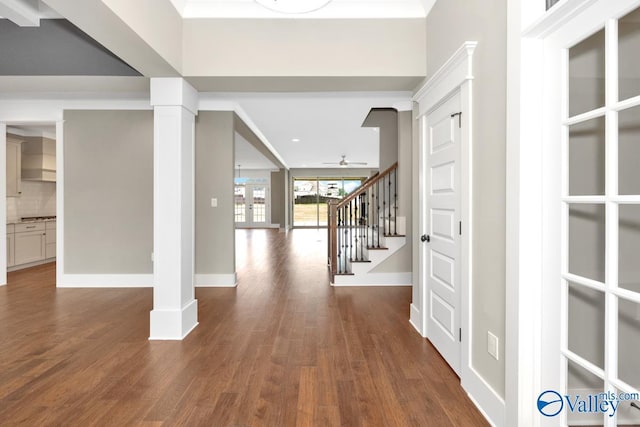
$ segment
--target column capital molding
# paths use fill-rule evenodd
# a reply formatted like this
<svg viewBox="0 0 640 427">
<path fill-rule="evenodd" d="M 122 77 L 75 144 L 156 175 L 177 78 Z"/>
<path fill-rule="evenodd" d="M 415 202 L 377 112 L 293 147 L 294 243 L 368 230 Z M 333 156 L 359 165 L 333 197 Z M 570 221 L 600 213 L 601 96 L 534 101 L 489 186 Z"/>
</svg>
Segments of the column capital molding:
<svg viewBox="0 0 640 427">
<path fill-rule="evenodd" d="M 150 103 L 152 107 L 163 106 L 178 106 L 183 107 L 195 115 L 198 113 L 198 99 L 199 101 L 198 91 L 191 86 L 184 78 L 151 78 L 150 83 Z"/>
</svg>

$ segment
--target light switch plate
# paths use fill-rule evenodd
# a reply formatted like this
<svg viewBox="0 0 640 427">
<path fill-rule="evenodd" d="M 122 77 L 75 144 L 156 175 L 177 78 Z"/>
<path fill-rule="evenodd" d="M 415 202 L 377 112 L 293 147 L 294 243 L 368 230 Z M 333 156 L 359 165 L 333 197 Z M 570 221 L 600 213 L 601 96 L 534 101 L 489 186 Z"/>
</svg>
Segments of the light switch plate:
<svg viewBox="0 0 640 427">
<path fill-rule="evenodd" d="M 497 360 L 499 360 L 499 342 L 498 337 L 491 333 L 492 332 L 487 332 L 487 350 L 489 354 Z"/>
<path fill-rule="evenodd" d="M 218 202 L 217 198 L 212 198 L 211 201 L 211 207 L 215 207 L 214 208 L 218 206 Z"/>
</svg>

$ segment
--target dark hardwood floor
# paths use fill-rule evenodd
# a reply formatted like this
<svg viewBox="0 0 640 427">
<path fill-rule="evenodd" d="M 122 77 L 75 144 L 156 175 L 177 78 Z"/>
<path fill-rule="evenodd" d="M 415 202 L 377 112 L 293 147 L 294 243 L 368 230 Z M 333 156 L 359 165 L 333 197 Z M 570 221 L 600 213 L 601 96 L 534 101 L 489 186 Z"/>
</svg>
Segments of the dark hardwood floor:
<svg viewBox="0 0 640 427">
<path fill-rule="evenodd" d="M 177 426 L 483 426 L 488 425 L 459 386 L 459 380 L 429 343 L 418 335 L 408 322 L 411 288 L 330 288 L 326 268 L 326 230 L 296 230 L 287 234 L 271 230 L 237 231 L 239 286 L 234 289 L 197 288 L 200 325 L 182 342 L 149 341 L 149 312 L 152 307 L 152 289 L 56 289 L 54 263 L 9 274 L 9 285 L 0 289 L 0 425 L 36 426 L 50 425 Z"/>
</svg>

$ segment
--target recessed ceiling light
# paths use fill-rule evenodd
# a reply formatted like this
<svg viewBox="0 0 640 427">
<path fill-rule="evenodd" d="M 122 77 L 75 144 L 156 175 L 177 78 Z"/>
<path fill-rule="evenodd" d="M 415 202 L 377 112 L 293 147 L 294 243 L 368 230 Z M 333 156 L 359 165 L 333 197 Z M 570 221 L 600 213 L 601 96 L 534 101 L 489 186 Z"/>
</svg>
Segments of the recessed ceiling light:
<svg viewBox="0 0 640 427">
<path fill-rule="evenodd" d="M 312 12 L 320 9 L 327 5 L 332 0 L 254 0 L 260 5 L 274 11 L 283 13 L 296 14 Z"/>
<path fill-rule="evenodd" d="M 300 139 L 298 138 L 292 138 L 292 142 L 300 142 Z"/>
</svg>

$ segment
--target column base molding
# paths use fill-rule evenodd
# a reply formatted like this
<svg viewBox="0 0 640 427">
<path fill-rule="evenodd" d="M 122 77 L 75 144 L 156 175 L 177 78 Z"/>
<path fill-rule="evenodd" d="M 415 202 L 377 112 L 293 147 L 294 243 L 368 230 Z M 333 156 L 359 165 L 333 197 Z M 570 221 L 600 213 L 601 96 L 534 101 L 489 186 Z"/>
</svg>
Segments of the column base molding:
<svg viewBox="0 0 640 427">
<path fill-rule="evenodd" d="M 183 340 L 198 324 L 198 317 L 197 300 L 194 299 L 181 309 L 155 309 L 150 312 L 150 335 L 149 340 Z"/>
</svg>

